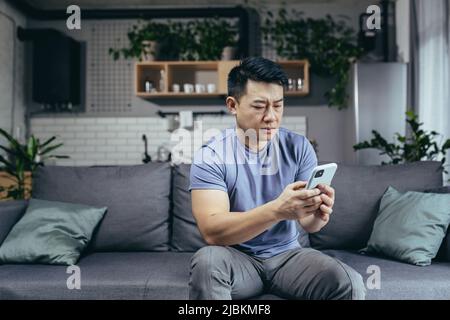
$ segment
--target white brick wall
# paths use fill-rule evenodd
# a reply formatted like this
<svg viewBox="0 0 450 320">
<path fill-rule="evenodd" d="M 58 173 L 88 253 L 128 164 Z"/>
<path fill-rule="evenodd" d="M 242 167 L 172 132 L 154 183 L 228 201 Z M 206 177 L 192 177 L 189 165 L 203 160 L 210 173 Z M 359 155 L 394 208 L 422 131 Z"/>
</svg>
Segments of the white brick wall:
<svg viewBox="0 0 450 320">
<path fill-rule="evenodd" d="M 211 129 L 221 130 L 234 125 L 234 116 L 197 116 L 194 121 L 202 121 L 201 126 L 203 135 L 198 131 L 185 132 L 191 139 L 176 140 L 174 135 L 167 131 L 167 119 L 146 117 L 118 118 L 60 118 L 56 117 L 36 118 L 31 119 L 31 133 L 42 140 L 54 136 L 58 137 L 57 141 L 65 144 L 54 153 L 70 156 L 70 159 L 56 159 L 56 165 L 78 166 L 95 165 L 121 165 L 140 164 L 144 150 L 144 145 L 141 135 L 146 134 L 148 141 L 148 152 L 153 160 L 157 160 L 157 151 L 160 146 L 164 146 L 172 151 L 175 146 L 181 141 L 188 147 L 187 152 L 180 158 L 175 152 L 173 160 L 177 162 L 189 162 L 195 149 L 201 146 L 209 137 L 206 133 L 211 133 Z M 306 135 L 306 117 L 284 117 L 282 126 L 301 134 Z"/>
</svg>

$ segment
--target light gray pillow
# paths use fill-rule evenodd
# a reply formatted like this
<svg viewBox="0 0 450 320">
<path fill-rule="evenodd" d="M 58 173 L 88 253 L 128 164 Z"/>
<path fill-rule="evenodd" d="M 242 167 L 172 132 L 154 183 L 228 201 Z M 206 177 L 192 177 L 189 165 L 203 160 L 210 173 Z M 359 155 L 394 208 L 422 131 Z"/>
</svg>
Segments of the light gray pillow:
<svg viewBox="0 0 450 320">
<path fill-rule="evenodd" d="M 365 249 L 361 250 L 362 253 L 377 253 L 409 263 L 420 266 L 425 266 L 431 264 L 431 260 L 436 256 L 443 239 L 446 234 L 448 226 L 450 222 L 450 194 L 442 194 L 426 193 L 409 191 L 405 193 L 401 193 L 390 186 L 383 196 L 380 204 L 379 213 L 375 221 L 372 233 Z"/>
<path fill-rule="evenodd" d="M 14 226 L 0 247 L 0 263 L 32 263 L 66 265 L 72 265 L 77 262 L 82 252 L 88 244 L 96 227 L 104 215 L 107 209 L 106 207 L 99 208 L 77 204 L 31 199 L 28 207 L 24 215 Z"/>
</svg>

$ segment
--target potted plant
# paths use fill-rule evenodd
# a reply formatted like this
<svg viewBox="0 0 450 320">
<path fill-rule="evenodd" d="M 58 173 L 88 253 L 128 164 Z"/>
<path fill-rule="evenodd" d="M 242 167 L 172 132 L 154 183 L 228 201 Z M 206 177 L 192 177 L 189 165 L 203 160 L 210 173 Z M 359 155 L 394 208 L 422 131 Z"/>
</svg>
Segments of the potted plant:
<svg viewBox="0 0 450 320">
<path fill-rule="evenodd" d="M 0 163 L 3 167 L 0 167 L 1 175 L 3 181 L 9 181 L 9 183 L 5 183 L 1 186 L 0 191 L 4 193 L 4 198 L 23 199 L 28 198 L 31 193 L 31 179 L 34 172 L 38 166 L 42 166 L 46 160 L 54 158 L 68 158 L 68 156 L 58 155 L 51 155 L 52 152 L 63 145 L 62 143 L 56 144 L 52 144 L 56 137 L 52 137 L 42 143 L 32 135 L 24 145 L 20 143 L 4 130 L 0 128 L 0 136 L 6 139 L 8 145 L 0 145 L 0 148 L 6 155 L 0 155 Z"/>
<path fill-rule="evenodd" d="M 426 160 L 435 160 L 442 155 L 441 161 L 443 169 L 446 158 L 446 153 L 450 148 L 450 139 L 445 140 L 440 147 L 435 138 L 442 135 L 434 131 L 427 132 L 419 128 L 424 124 L 418 122 L 418 117 L 413 111 L 408 111 L 406 120 L 411 132 L 410 137 L 403 136 L 396 132 L 395 138 L 398 142 L 390 143 L 375 130 L 372 131 L 374 137 L 369 141 L 364 141 L 353 146 L 354 151 L 370 148 L 380 150 L 380 155 L 386 155 L 390 158 L 390 162 L 382 162 L 382 164 L 395 164 Z M 447 172 L 444 168 L 446 174 Z"/>
<path fill-rule="evenodd" d="M 165 44 L 170 34 L 170 26 L 167 24 L 158 23 L 151 21 L 144 23 L 140 22 L 136 25 L 133 25 L 131 30 L 126 34 L 130 45 L 127 47 L 118 49 L 112 48 L 109 49 L 109 53 L 113 58 L 115 60 L 119 59 L 121 55 L 126 59 L 131 58 L 136 58 L 140 60 L 150 60 L 150 61 L 158 59 L 158 58 L 164 42 Z"/>
<path fill-rule="evenodd" d="M 141 42 L 142 46 L 142 51 L 141 60 L 148 61 L 152 61 L 156 60 L 156 58 L 159 52 L 159 43 L 155 40 L 145 40 Z"/>
<path fill-rule="evenodd" d="M 288 15 L 286 9 L 280 9 L 276 18 L 271 11 L 267 12 L 268 16 L 262 29 L 266 41 L 274 46 L 278 56 L 287 59 L 308 59 L 311 65 L 311 71 L 320 76 L 336 78 L 335 87 L 325 93 L 329 106 L 336 106 L 340 109 L 347 107 L 348 97 L 346 90 L 349 78 L 349 70 L 352 63 L 364 53 L 363 49 L 357 45 L 357 36 L 355 31 L 348 26 L 343 15 L 338 21 L 328 14 L 325 18 L 316 19 L 303 17 L 303 12 L 294 11 Z"/>
<path fill-rule="evenodd" d="M 110 47 L 109 52 L 115 61 L 122 56 L 126 59 L 131 58 L 136 58 L 140 60 L 153 60 L 157 59 L 170 60 L 210 60 L 231 59 L 235 56 L 237 41 L 237 30 L 236 26 L 226 20 L 217 18 L 213 19 L 192 20 L 187 22 L 169 22 L 164 24 L 152 22 L 151 21 L 144 24 L 134 25 L 131 30 L 127 35 L 129 42 L 129 47 L 116 49 Z"/>
<path fill-rule="evenodd" d="M 237 27 L 228 21 L 223 19 L 216 18 L 214 19 L 209 19 L 197 20 L 194 24 L 195 46 L 197 58 L 199 60 L 230 60 L 234 58 L 237 50 Z"/>
</svg>

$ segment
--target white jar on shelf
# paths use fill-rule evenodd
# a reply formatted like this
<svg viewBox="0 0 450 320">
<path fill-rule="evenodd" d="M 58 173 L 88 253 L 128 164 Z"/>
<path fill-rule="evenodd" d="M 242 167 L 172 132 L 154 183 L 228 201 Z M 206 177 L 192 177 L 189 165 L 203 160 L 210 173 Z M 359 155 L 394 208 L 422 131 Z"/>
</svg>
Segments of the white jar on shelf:
<svg viewBox="0 0 450 320">
<path fill-rule="evenodd" d="M 304 87 L 303 83 L 303 79 L 302 78 L 298 78 L 297 81 L 297 88 L 295 89 L 299 90 L 303 90 L 303 85 Z"/>
<path fill-rule="evenodd" d="M 165 70 L 161 70 L 160 73 L 159 90 L 160 92 L 164 92 L 165 90 Z"/>
</svg>

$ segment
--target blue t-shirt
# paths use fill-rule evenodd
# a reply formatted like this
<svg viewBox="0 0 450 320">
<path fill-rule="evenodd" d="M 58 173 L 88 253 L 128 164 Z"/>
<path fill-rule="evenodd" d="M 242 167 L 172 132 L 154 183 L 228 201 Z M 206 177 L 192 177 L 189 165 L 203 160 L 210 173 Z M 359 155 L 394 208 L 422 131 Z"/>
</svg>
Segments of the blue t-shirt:
<svg viewBox="0 0 450 320">
<path fill-rule="evenodd" d="M 281 127 L 263 149 L 258 152 L 252 151 L 237 138 L 235 126 L 224 130 L 205 144 L 195 153 L 190 173 L 190 189 L 213 189 L 226 191 L 229 197 L 231 212 L 244 212 L 267 203 L 277 198 L 288 184 L 301 180 L 306 181 L 317 163 L 316 153 L 307 138 Z M 287 250 L 299 247 L 297 221 L 293 220 L 287 220 L 279 222 L 252 239 L 238 245 L 234 247 L 248 254 L 263 258 L 271 257 Z"/>
</svg>

